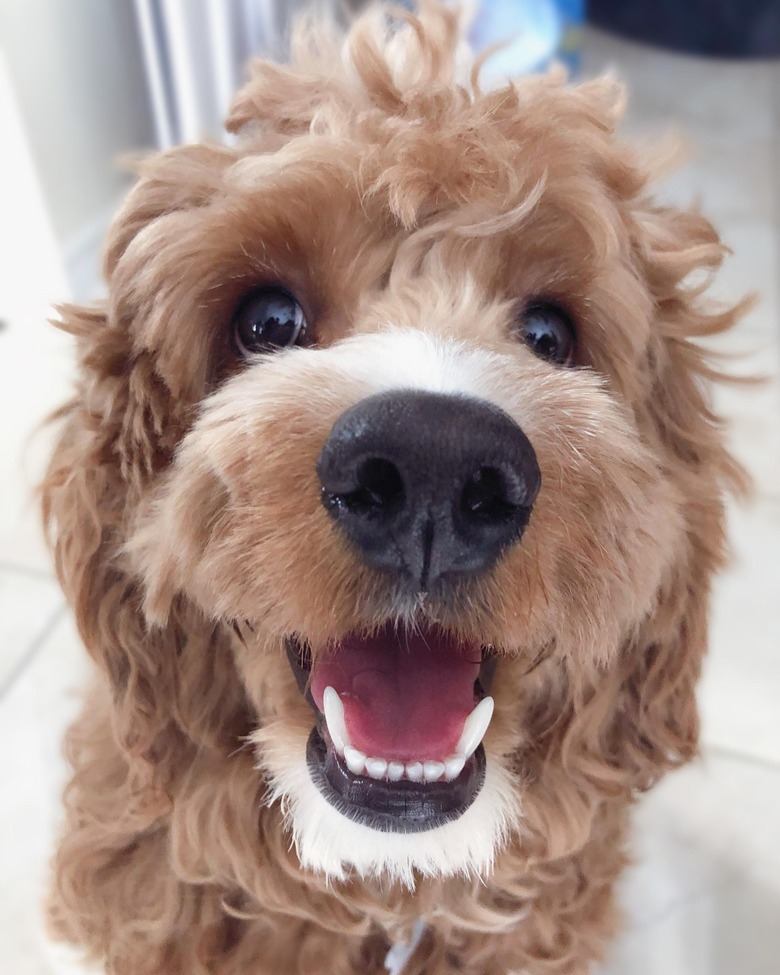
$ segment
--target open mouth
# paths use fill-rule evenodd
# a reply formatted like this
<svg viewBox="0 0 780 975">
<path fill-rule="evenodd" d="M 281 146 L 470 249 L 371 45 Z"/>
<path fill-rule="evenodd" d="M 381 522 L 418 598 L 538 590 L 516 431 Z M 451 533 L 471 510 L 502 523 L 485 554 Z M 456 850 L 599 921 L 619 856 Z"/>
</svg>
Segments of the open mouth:
<svg viewBox="0 0 780 975">
<path fill-rule="evenodd" d="M 369 634 L 351 634 L 313 659 L 309 647 L 295 639 L 287 640 L 288 656 L 299 686 L 316 713 L 316 722 L 308 741 L 307 758 L 310 775 L 323 796 L 346 817 L 377 829 L 395 832 L 417 832 L 433 829 L 460 816 L 473 803 L 484 781 L 486 759 L 482 741 L 492 717 L 493 701 L 487 694 L 497 659 L 481 645 L 457 640 L 436 627 L 419 629 L 388 624 Z"/>
</svg>

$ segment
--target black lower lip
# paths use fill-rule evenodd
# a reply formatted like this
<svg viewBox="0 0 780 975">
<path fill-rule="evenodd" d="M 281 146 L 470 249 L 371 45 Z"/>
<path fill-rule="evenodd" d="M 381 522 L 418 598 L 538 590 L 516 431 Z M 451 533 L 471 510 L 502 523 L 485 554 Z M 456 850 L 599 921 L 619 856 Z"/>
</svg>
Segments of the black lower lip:
<svg viewBox="0 0 780 975">
<path fill-rule="evenodd" d="M 459 776 L 451 782 L 417 783 L 406 780 L 391 782 L 354 775 L 346 769 L 332 748 L 328 748 L 317 727 L 310 734 L 307 745 L 307 761 L 311 778 L 325 799 L 348 819 L 379 831 L 399 833 L 419 833 L 437 828 L 460 817 L 474 801 L 484 783 L 486 762 L 484 747 L 480 745 Z"/>
</svg>

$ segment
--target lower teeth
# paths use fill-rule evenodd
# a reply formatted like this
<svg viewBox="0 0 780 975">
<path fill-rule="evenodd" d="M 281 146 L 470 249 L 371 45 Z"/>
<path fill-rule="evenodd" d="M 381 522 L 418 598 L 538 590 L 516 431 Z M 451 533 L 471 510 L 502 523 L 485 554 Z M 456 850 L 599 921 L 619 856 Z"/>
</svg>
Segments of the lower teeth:
<svg viewBox="0 0 780 975">
<path fill-rule="evenodd" d="M 367 756 L 349 744 L 344 715 L 344 708 L 337 692 L 331 687 L 327 687 L 324 693 L 323 704 L 326 723 L 334 749 L 342 757 L 349 771 L 355 775 L 364 775 L 379 780 L 400 781 L 403 777 L 410 781 L 431 783 L 442 780 L 452 781 L 460 775 L 466 763 L 483 738 L 491 719 L 493 710 L 493 699 L 487 696 L 476 706 L 466 720 L 456 752 L 443 761 L 429 760 L 403 763 Z"/>
<path fill-rule="evenodd" d="M 366 758 L 362 753 L 350 746 L 346 746 L 342 757 L 347 769 L 354 775 L 395 782 L 405 779 L 409 781 L 431 783 L 443 780 L 452 781 L 460 775 L 468 758 L 462 755 L 454 755 L 443 761 L 413 761 L 406 763 L 375 758 Z"/>
</svg>

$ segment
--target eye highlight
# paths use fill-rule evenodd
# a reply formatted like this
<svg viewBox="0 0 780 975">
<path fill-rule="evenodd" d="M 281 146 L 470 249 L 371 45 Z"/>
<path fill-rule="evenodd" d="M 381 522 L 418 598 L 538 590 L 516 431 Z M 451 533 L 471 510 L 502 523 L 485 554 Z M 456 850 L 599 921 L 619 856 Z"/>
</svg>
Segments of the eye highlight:
<svg viewBox="0 0 780 975">
<path fill-rule="evenodd" d="M 232 319 L 233 334 L 237 350 L 244 357 L 290 347 L 301 343 L 306 330 L 307 322 L 300 304 L 291 294 L 281 288 L 269 287 L 254 290 L 242 299 Z"/>
<path fill-rule="evenodd" d="M 538 302 L 530 305 L 523 311 L 516 332 L 533 353 L 542 359 L 561 365 L 571 365 L 575 348 L 575 332 L 569 316 L 554 304 L 543 302 Z"/>
</svg>

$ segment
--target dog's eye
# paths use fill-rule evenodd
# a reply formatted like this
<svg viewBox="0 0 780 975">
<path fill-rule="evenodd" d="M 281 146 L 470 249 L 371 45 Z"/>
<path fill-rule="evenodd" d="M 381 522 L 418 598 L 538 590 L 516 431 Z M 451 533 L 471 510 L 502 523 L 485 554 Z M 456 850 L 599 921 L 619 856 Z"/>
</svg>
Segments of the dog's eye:
<svg viewBox="0 0 780 975">
<path fill-rule="evenodd" d="M 233 318 L 233 327 L 236 346 L 243 357 L 292 346 L 301 341 L 307 325 L 301 306 L 292 295 L 280 288 L 263 288 L 250 293 L 241 301 Z"/>
<path fill-rule="evenodd" d="M 519 324 L 519 336 L 538 357 L 565 366 L 572 361 L 575 343 L 574 329 L 567 315 L 553 304 L 539 303 L 530 306 L 524 311 Z"/>
</svg>

